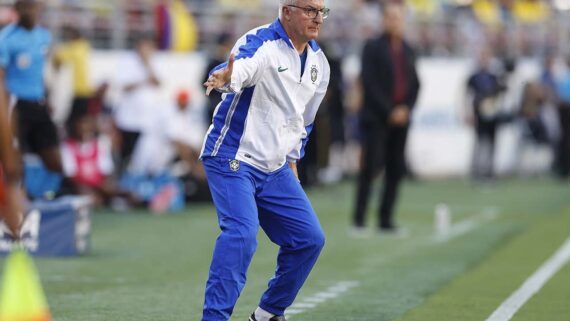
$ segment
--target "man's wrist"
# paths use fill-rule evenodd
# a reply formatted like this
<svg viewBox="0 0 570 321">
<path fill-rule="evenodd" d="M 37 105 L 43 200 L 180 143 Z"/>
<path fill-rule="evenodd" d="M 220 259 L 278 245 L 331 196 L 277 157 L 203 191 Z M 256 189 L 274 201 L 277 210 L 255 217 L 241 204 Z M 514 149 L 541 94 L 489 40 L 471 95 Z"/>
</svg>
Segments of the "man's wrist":
<svg viewBox="0 0 570 321">
<path fill-rule="evenodd" d="M 232 87 L 230 81 L 223 86 L 222 87 L 216 88 L 216 92 L 217 91 L 221 93 L 236 93 L 236 92 Z"/>
</svg>

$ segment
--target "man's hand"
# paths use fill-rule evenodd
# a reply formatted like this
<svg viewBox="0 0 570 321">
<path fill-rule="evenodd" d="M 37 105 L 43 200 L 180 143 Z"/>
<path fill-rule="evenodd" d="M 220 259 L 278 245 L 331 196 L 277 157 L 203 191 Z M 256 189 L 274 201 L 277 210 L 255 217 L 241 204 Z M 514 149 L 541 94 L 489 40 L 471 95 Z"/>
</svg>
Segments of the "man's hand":
<svg viewBox="0 0 570 321">
<path fill-rule="evenodd" d="M 389 117 L 389 123 L 394 126 L 401 127 L 405 126 L 409 121 L 409 108 L 405 105 L 397 105 L 392 111 Z"/>
<path fill-rule="evenodd" d="M 227 66 L 223 69 L 217 71 L 212 74 L 204 84 L 205 87 L 207 87 L 206 91 L 206 95 L 209 96 L 210 92 L 214 89 L 222 88 L 228 83 L 230 82 L 233 71 L 233 66 L 235 59 L 234 54 L 231 54 L 229 58 Z"/>
<path fill-rule="evenodd" d="M 297 168 L 297 164 L 294 162 L 288 162 L 288 164 L 290 168 L 293 172 L 298 181 L 299 181 L 298 171 Z"/>
</svg>

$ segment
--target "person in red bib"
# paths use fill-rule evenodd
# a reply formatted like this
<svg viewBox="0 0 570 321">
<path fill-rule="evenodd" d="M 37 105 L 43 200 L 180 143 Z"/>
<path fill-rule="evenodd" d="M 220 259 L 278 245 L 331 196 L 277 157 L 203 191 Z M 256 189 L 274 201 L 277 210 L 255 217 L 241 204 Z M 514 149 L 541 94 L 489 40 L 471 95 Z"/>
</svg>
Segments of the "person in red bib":
<svg viewBox="0 0 570 321">
<path fill-rule="evenodd" d="M 92 196 L 94 201 L 95 205 L 99 205 L 108 204 L 111 199 L 115 197 L 123 197 L 128 199 L 132 198 L 129 194 L 120 190 L 115 182 L 110 177 L 114 170 L 111 152 L 111 143 L 106 137 L 97 134 L 96 118 L 88 113 L 75 113 L 71 118 L 67 125 L 68 138 L 63 142 L 62 149 L 62 156 L 65 175 L 70 178 L 73 183 L 72 193 Z"/>
</svg>

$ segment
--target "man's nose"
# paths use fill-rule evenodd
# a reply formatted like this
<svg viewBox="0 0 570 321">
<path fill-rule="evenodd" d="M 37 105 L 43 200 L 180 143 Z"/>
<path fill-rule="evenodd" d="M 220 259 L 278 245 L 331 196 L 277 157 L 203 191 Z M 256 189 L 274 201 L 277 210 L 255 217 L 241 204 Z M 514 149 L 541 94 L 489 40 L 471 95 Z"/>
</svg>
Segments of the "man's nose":
<svg viewBox="0 0 570 321">
<path fill-rule="evenodd" d="M 314 20 L 316 22 L 319 24 L 322 24 L 324 22 L 323 13 L 320 11 L 319 10 Z"/>
</svg>

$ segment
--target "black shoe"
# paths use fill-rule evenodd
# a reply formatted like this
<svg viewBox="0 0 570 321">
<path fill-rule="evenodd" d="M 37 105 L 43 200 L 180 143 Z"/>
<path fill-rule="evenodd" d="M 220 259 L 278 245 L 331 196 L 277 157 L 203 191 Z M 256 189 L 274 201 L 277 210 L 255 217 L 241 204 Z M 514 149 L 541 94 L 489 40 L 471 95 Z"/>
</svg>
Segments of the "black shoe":
<svg viewBox="0 0 570 321">
<path fill-rule="evenodd" d="M 382 235 L 392 236 L 400 238 L 405 238 L 409 236 L 409 232 L 406 228 L 402 228 L 392 225 L 388 226 L 381 226 L 378 231 Z"/>
<path fill-rule="evenodd" d="M 285 317 L 283 316 L 275 316 L 271 318 L 270 317 L 269 321 L 286 321 Z M 257 321 L 255 317 L 255 312 L 251 314 L 249 318 L 249 321 Z"/>
</svg>

